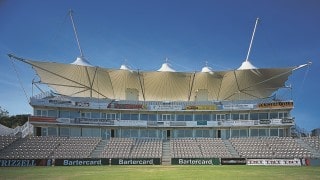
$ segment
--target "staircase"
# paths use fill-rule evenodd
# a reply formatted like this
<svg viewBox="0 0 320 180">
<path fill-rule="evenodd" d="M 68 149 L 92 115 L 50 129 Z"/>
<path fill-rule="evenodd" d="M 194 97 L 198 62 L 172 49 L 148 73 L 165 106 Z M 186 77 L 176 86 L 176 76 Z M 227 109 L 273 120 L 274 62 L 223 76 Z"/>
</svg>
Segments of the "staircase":
<svg viewBox="0 0 320 180">
<path fill-rule="evenodd" d="M 100 156 L 101 154 L 108 142 L 107 140 L 101 140 L 94 150 L 92 152 L 90 156 L 90 158 L 100 158 Z"/>
<path fill-rule="evenodd" d="M 171 165 L 171 160 L 170 145 L 170 140 L 164 140 L 162 148 L 162 165 Z"/>
<path fill-rule="evenodd" d="M 232 145 L 229 140 L 225 140 L 225 138 L 223 141 L 226 147 L 230 153 L 233 158 L 239 158 L 240 157 L 238 153 Z"/>
</svg>

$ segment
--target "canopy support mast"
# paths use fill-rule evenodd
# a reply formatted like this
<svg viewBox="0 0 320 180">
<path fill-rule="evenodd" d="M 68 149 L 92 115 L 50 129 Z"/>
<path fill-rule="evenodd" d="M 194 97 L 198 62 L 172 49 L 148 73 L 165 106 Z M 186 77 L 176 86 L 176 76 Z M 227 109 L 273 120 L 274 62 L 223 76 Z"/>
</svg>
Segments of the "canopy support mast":
<svg viewBox="0 0 320 180">
<path fill-rule="evenodd" d="M 73 28 L 75 35 L 78 46 L 80 52 L 80 56 L 83 57 L 84 57 L 82 49 L 80 45 L 80 42 L 78 36 L 76 27 L 74 22 L 72 14 L 74 12 L 70 9 L 69 13 L 73 27 Z"/>
<path fill-rule="evenodd" d="M 257 18 L 255 24 L 253 32 L 250 43 L 248 51 L 246 58 L 245 62 L 246 61 L 250 60 L 249 59 L 249 57 L 252 45 L 255 33 L 259 19 L 260 18 Z"/>
</svg>

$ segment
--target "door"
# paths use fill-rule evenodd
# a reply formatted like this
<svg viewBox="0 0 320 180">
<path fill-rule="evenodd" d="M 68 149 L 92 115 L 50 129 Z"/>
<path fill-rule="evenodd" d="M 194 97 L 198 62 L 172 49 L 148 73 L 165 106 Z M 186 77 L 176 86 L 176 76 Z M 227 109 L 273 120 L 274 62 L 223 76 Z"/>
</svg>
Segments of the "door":
<svg viewBox="0 0 320 180">
<path fill-rule="evenodd" d="M 217 130 L 219 131 L 217 132 L 218 134 L 217 133 L 218 138 L 221 138 L 221 130 Z"/>
<path fill-rule="evenodd" d="M 111 138 L 114 138 L 115 136 L 115 134 L 114 129 L 111 129 Z"/>
<path fill-rule="evenodd" d="M 170 139 L 171 135 L 171 130 L 166 130 L 166 133 L 167 139 Z"/>
</svg>

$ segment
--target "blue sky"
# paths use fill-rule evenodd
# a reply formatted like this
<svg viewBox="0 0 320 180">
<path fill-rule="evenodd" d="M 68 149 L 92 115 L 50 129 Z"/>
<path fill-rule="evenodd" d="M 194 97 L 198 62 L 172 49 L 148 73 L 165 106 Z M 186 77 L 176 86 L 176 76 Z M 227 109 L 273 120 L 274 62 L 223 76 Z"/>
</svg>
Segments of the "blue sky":
<svg viewBox="0 0 320 180">
<path fill-rule="evenodd" d="M 86 58 L 94 65 L 113 68 L 119 68 L 122 63 L 126 61 L 128 65 L 135 69 L 148 70 L 158 70 L 166 57 L 174 69 L 178 71 L 200 71 L 206 62 L 215 70 L 228 70 L 238 68 L 245 59 L 256 17 L 261 19 L 257 29 L 250 57 L 251 63 L 260 68 L 297 66 L 312 61 L 312 66 L 294 72 L 287 83 L 292 86 L 292 96 L 295 103 L 295 108 L 292 112 L 298 125 L 308 130 L 320 127 L 319 108 L 320 94 L 319 72 L 320 42 L 320 1 L 316 0 L 173 0 L 98 0 L 94 1 L 74 0 L 54 0 L 50 1 L 34 0 L 0 0 L 0 106 L 8 110 L 11 115 L 27 113 L 32 113 L 32 109 L 28 103 L 28 99 L 32 94 L 32 80 L 36 75 L 30 66 L 17 62 L 13 65 L 6 54 L 13 53 L 19 56 L 36 60 L 53 61 L 63 63 L 71 63 L 80 54 L 74 36 L 70 19 L 67 14 L 69 9 L 73 9 L 80 42 Z"/>
</svg>

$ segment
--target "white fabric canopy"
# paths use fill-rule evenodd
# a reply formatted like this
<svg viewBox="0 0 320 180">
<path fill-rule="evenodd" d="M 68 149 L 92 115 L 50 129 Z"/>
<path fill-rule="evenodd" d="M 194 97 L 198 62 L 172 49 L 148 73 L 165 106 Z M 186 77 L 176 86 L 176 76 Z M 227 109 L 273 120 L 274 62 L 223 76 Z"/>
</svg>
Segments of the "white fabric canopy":
<svg viewBox="0 0 320 180">
<path fill-rule="evenodd" d="M 104 98 L 124 100 L 132 100 L 133 94 L 138 98 L 135 100 L 148 101 L 183 101 L 212 100 L 246 100 L 264 98 L 271 96 L 273 92 L 283 87 L 289 76 L 296 67 L 260 69 L 250 69 L 223 71 L 201 72 L 162 72 L 158 71 L 146 72 L 118 69 L 111 69 L 98 67 L 46 62 L 42 62 L 30 60 L 22 60 L 34 68 L 40 78 L 41 83 L 47 84 L 51 87 L 58 93 L 69 96 L 88 97 Z"/>
</svg>

